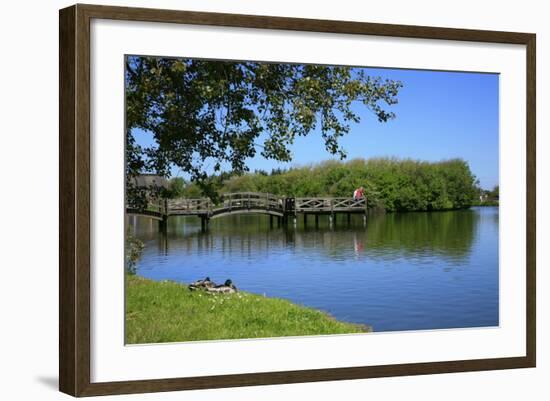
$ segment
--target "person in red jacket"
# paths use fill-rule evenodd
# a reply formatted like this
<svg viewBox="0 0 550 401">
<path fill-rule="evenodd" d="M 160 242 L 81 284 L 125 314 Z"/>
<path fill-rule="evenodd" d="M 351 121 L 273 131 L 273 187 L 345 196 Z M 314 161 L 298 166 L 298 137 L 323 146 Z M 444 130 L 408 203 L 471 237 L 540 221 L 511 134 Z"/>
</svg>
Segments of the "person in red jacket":
<svg viewBox="0 0 550 401">
<path fill-rule="evenodd" d="M 364 189 L 361 185 L 361 187 L 355 190 L 353 194 L 353 198 L 354 200 L 358 200 L 362 198 L 363 198 L 364 194 Z"/>
</svg>

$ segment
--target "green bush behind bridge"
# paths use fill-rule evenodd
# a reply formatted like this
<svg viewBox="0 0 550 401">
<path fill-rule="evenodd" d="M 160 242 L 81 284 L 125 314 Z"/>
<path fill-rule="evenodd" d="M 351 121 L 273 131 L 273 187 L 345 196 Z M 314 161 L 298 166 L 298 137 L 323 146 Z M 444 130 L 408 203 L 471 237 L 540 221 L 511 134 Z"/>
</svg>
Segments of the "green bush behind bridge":
<svg viewBox="0 0 550 401">
<path fill-rule="evenodd" d="M 256 192 L 266 192 L 281 196 L 294 197 L 351 197 L 355 188 L 363 186 L 369 201 L 369 207 L 383 209 L 390 212 L 399 211 L 424 211 L 461 209 L 470 207 L 478 197 L 479 190 L 476 178 L 472 173 L 468 164 L 463 159 L 454 159 L 437 162 L 431 162 L 408 159 L 384 158 L 356 159 L 345 162 L 331 160 L 312 165 L 285 170 L 259 171 L 253 173 L 237 174 L 224 173 L 209 178 L 205 189 L 201 189 L 194 183 L 185 183 L 180 177 L 171 181 L 171 195 L 175 197 L 182 196 L 190 198 L 208 196 L 216 202 L 222 193 L 247 191 Z"/>
</svg>

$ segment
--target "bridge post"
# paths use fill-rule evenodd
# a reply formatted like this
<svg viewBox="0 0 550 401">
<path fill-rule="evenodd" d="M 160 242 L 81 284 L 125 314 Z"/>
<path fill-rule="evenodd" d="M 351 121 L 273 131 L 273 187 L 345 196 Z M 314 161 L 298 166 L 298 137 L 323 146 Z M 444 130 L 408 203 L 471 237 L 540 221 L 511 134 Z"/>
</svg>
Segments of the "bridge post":
<svg viewBox="0 0 550 401">
<path fill-rule="evenodd" d="M 164 255 L 167 255 L 168 253 L 168 236 L 166 235 L 161 235 L 159 238 L 159 244 L 162 251 Z"/>
<path fill-rule="evenodd" d="M 303 219 L 304 227 L 307 226 L 307 213 L 304 213 L 303 215 Z"/>
<path fill-rule="evenodd" d="M 366 227 L 367 221 L 368 206 L 367 202 L 367 198 L 366 195 L 364 199 L 365 203 L 365 212 L 363 216 L 363 221 L 364 227 Z"/>
<path fill-rule="evenodd" d="M 269 215 L 269 218 L 270 228 L 273 228 L 273 217 L 274 217 L 273 215 Z"/>
<path fill-rule="evenodd" d="M 330 199 L 330 212 L 331 214 L 329 216 L 329 225 L 331 229 L 335 223 L 335 216 L 336 218 L 334 211 L 334 199 Z"/>
<path fill-rule="evenodd" d="M 161 220 L 159 220 L 159 232 L 160 232 L 165 235 L 167 234 L 167 223 L 168 217 L 167 215 L 163 215 Z"/>
<path fill-rule="evenodd" d="M 207 215 L 202 215 L 200 216 L 201 220 L 201 231 L 205 231 L 208 229 L 209 223 L 209 219 Z"/>
</svg>

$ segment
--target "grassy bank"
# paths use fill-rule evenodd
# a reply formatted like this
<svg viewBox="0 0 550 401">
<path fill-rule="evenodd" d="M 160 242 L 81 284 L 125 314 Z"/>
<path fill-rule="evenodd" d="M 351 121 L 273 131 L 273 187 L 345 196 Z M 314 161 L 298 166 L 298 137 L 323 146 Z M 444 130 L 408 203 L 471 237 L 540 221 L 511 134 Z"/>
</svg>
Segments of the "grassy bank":
<svg viewBox="0 0 550 401">
<path fill-rule="evenodd" d="M 212 295 L 199 291 L 191 291 L 184 285 L 173 282 L 158 282 L 131 275 L 126 275 L 126 343 L 133 344 L 225 339 L 331 334 L 357 333 L 368 331 L 368 327 L 339 321 L 320 311 L 297 305 L 283 299 L 269 298 L 244 292 Z"/>
</svg>

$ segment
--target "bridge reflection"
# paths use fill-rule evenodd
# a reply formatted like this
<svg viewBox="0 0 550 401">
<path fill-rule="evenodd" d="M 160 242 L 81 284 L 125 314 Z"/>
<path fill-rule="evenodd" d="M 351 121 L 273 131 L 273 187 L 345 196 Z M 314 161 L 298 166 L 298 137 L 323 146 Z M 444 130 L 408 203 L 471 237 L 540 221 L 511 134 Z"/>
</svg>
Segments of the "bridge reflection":
<svg viewBox="0 0 550 401">
<path fill-rule="evenodd" d="M 129 217 L 129 225 L 135 235 L 149 243 L 157 243 L 157 249 L 162 253 L 207 253 L 218 252 L 229 257 L 236 255 L 245 255 L 252 256 L 265 253 L 267 258 L 271 250 L 290 252 L 320 252 L 334 259 L 340 259 L 352 252 L 356 258 L 371 257 L 390 260 L 413 256 L 419 259 L 440 255 L 449 259 L 461 260 L 469 255 L 479 223 L 479 215 L 470 210 L 448 212 L 371 215 L 365 228 L 361 216 L 352 216 L 349 223 L 331 225 L 328 220 L 328 216 L 321 217 L 318 225 L 304 225 L 300 220 L 296 226 L 283 226 L 277 229 L 269 229 L 269 220 L 264 216 L 255 217 L 244 215 L 236 215 L 215 221 L 210 231 L 203 231 L 196 220 L 185 217 L 175 218 L 170 221 L 167 232 L 163 233 L 151 220 L 137 217 Z"/>
</svg>

